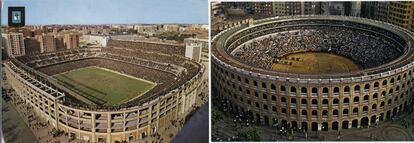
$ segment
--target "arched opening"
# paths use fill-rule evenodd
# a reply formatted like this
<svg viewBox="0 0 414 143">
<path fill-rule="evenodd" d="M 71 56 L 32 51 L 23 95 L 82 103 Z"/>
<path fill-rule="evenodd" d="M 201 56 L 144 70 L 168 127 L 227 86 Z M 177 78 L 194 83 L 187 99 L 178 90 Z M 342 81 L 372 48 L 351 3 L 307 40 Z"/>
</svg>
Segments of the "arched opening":
<svg viewBox="0 0 414 143">
<path fill-rule="evenodd" d="M 312 113 L 313 116 L 317 116 L 317 110 L 313 110 Z"/>
<path fill-rule="evenodd" d="M 292 86 L 290 89 L 290 92 L 296 93 L 296 88 Z"/>
<path fill-rule="evenodd" d="M 286 114 L 287 112 L 285 108 L 282 108 L 282 113 Z"/>
<path fill-rule="evenodd" d="M 328 88 L 324 87 L 326 88 L 323 88 L 323 93 L 328 93 L 329 92 Z"/>
<path fill-rule="evenodd" d="M 323 105 L 328 104 L 328 99 L 323 99 L 323 104 L 325 104 Z"/>
<path fill-rule="evenodd" d="M 264 123 L 267 127 L 269 124 L 269 118 L 266 116 L 264 116 Z"/>
<path fill-rule="evenodd" d="M 386 86 L 387 84 L 387 80 L 384 80 L 382 83 L 383 86 Z"/>
<path fill-rule="evenodd" d="M 392 117 L 393 115 L 393 117 L 397 115 L 397 108 L 396 106 L 393 110 Z"/>
<path fill-rule="evenodd" d="M 356 119 L 352 121 L 352 128 L 358 128 L 358 120 Z"/>
<path fill-rule="evenodd" d="M 354 88 L 354 92 L 360 92 L 360 86 L 358 85 L 357 84 Z"/>
<path fill-rule="evenodd" d="M 343 112 L 344 115 L 346 115 L 350 112 L 349 111 L 348 109 L 344 109 Z"/>
<path fill-rule="evenodd" d="M 368 127 L 369 119 L 368 117 L 363 117 L 361 120 L 361 126 L 365 128 L 366 127 Z"/>
<path fill-rule="evenodd" d="M 327 110 L 323 110 L 322 114 L 323 116 L 327 116 L 328 115 L 328 111 Z"/>
<path fill-rule="evenodd" d="M 307 122 L 301 122 L 301 129 L 305 131 L 309 130 L 308 129 L 308 125 Z"/>
<path fill-rule="evenodd" d="M 301 93 L 307 93 L 307 88 L 303 87 L 301 89 Z"/>
<path fill-rule="evenodd" d="M 281 102 L 286 102 L 286 98 L 285 97 L 281 97 Z"/>
<path fill-rule="evenodd" d="M 297 122 L 296 121 L 292 121 L 291 124 L 292 124 L 292 128 L 293 130 L 297 130 L 298 128 Z"/>
<path fill-rule="evenodd" d="M 372 110 L 376 110 L 377 106 L 378 105 L 374 104 L 372 106 Z"/>
<path fill-rule="evenodd" d="M 381 113 L 379 119 L 379 121 L 384 121 L 384 113 Z"/>
<path fill-rule="evenodd" d="M 353 114 L 358 114 L 358 108 L 354 108 L 353 110 Z"/>
<path fill-rule="evenodd" d="M 313 93 L 317 94 L 318 90 L 317 88 L 312 88 L 312 93 Z"/>
<path fill-rule="evenodd" d="M 301 104 L 307 104 L 307 100 L 305 99 L 301 99 Z"/>
<path fill-rule="evenodd" d="M 297 112 L 296 109 L 291 109 L 291 114 L 295 114 L 296 116 Z"/>
<path fill-rule="evenodd" d="M 345 92 L 349 92 L 350 91 L 350 87 L 349 86 L 345 86 L 344 91 Z"/>
<path fill-rule="evenodd" d="M 377 118 L 374 114 L 372 117 L 371 115 L 371 119 L 370 122 L 371 120 L 371 125 L 375 125 L 377 119 L 375 118 Z"/>
<path fill-rule="evenodd" d="M 368 110 L 368 106 L 364 106 L 363 108 L 363 112 L 367 112 Z"/>
<path fill-rule="evenodd" d="M 344 98 L 344 103 L 347 104 L 349 103 L 349 98 Z"/>
<path fill-rule="evenodd" d="M 311 127 L 312 127 L 312 131 L 318 131 L 318 123 L 314 122 L 312 122 Z"/>
<path fill-rule="evenodd" d="M 277 89 L 276 88 L 274 84 L 271 84 L 271 89 L 273 90 Z"/>
<path fill-rule="evenodd" d="M 373 98 L 375 101 L 378 97 L 378 94 L 376 93 L 373 94 Z"/>
<path fill-rule="evenodd" d="M 349 123 L 349 121 L 343 121 L 342 124 L 342 129 L 348 129 Z"/>
<path fill-rule="evenodd" d="M 287 129 L 288 129 L 288 125 L 286 120 L 282 120 L 281 125 L 282 128 Z"/>
<path fill-rule="evenodd" d="M 334 88 L 334 93 L 339 93 L 339 88 L 337 87 Z"/>
<path fill-rule="evenodd" d="M 388 112 L 387 110 L 386 119 L 390 119 L 391 115 L 391 110 L 389 110 Z"/>
<path fill-rule="evenodd" d="M 359 100 L 359 99 L 358 95 L 357 97 L 354 97 L 354 104 L 358 104 Z"/>
<path fill-rule="evenodd" d="M 280 88 L 280 91 L 286 91 L 286 87 L 282 85 Z"/>
<path fill-rule="evenodd" d="M 339 126 L 338 121 L 337 123 L 336 121 L 332 123 L 332 129 L 334 130 L 338 130 L 338 124 Z"/>
<path fill-rule="evenodd" d="M 379 83 L 377 82 L 374 83 L 374 88 L 378 88 L 379 87 Z"/>
<path fill-rule="evenodd" d="M 302 115 L 305 116 L 307 115 L 307 111 L 306 110 L 302 110 Z"/>
<path fill-rule="evenodd" d="M 333 115 L 338 115 L 338 110 L 334 109 L 336 110 L 333 110 Z"/>
<path fill-rule="evenodd" d="M 364 98 L 364 102 L 368 102 L 369 98 L 369 95 L 365 95 Z"/>
<path fill-rule="evenodd" d="M 296 104 L 296 99 L 295 98 L 291 98 L 291 102 L 292 104 Z"/>
<path fill-rule="evenodd" d="M 339 104 L 339 99 L 336 98 L 333 100 L 333 104 Z"/>
<path fill-rule="evenodd" d="M 317 105 L 317 99 L 312 99 L 312 103 L 313 105 Z"/>
<path fill-rule="evenodd" d="M 328 131 L 328 123 L 327 122 L 323 122 L 322 125 L 322 131 Z"/>
<path fill-rule="evenodd" d="M 365 84 L 364 90 L 367 91 L 369 91 L 370 87 L 370 84 Z"/>
</svg>

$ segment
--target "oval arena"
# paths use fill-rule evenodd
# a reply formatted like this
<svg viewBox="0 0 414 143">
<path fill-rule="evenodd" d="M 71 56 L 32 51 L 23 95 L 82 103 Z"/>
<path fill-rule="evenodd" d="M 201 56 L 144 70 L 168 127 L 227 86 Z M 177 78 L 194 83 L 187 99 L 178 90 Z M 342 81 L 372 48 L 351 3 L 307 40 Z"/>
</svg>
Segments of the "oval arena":
<svg viewBox="0 0 414 143">
<path fill-rule="evenodd" d="M 198 63 L 184 58 L 184 46 L 161 43 L 121 41 L 112 40 L 106 48 L 80 48 L 20 57 L 13 59 L 4 62 L 5 79 L 11 88 L 15 91 L 14 102 L 27 104 L 57 129 L 68 134 L 70 138 L 74 138 L 90 142 L 149 142 L 159 140 L 159 133 L 168 130 L 175 123 L 184 122 L 186 118 L 194 109 L 196 98 L 202 92 L 202 75 L 205 71 L 205 67 Z M 141 92 L 122 97 L 127 93 L 117 93 L 118 89 L 111 89 L 107 91 L 114 94 L 103 93 L 105 88 L 114 88 L 110 84 L 126 90 L 137 87 L 130 87 L 131 83 L 110 82 L 110 77 L 107 82 L 98 80 L 97 85 L 103 86 L 102 90 L 97 90 L 96 86 L 77 81 L 82 78 L 82 74 L 87 76 L 90 69 L 106 74 L 142 84 L 149 87 Z M 78 78 L 73 78 L 75 70 Z M 85 79 L 91 82 L 98 79 Z"/>
<path fill-rule="evenodd" d="M 222 31 L 212 39 L 212 94 L 218 97 L 234 113 L 241 115 L 246 115 L 259 124 L 312 131 L 331 131 L 344 129 L 369 127 L 389 119 L 409 109 L 413 101 L 413 83 L 414 79 L 413 70 L 413 33 L 405 29 L 387 23 L 361 18 L 337 16 L 289 16 L 263 19 L 251 21 L 247 24 L 239 25 Z"/>
</svg>

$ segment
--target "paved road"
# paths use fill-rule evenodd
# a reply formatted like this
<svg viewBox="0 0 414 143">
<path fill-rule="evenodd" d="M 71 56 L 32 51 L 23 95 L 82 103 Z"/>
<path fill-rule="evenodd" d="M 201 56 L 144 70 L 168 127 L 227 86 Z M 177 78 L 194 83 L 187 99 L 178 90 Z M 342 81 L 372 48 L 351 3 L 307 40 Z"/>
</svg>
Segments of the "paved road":
<svg viewBox="0 0 414 143">
<path fill-rule="evenodd" d="M 2 123 L 3 127 L 2 128 L 4 136 L 5 142 L 10 143 L 36 143 L 37 141 L 36 137 L 34 135 L 31 131 L 31 130 L 19 115 L 15 109 L 9 104 L 11 103 L 5 102 L 0 96 L 1 100 L 0 101 L 2 105 L 2 115 L 3 115 L 2 119 Z"/>
<path fill-rule="evenodd" d="M 176 136 L 173 140 L 172 142 L 175 143 L 188 143 L 192 142 L 203 143 L 208 143 L 209 135 L 208 136 L 209 128 L 208 123 L 209 119 L 208 112 L 209 114 L 208 107 L 208 102 L 201 106 L 187 122 L 182 129 Z"/>
</svg>

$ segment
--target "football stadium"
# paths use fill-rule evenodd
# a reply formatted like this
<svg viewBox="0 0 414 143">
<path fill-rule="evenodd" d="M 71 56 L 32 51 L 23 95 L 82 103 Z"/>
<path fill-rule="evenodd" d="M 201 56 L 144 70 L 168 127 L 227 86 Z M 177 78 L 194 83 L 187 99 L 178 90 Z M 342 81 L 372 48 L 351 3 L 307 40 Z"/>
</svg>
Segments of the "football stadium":
<svg viewBox="0 0 414 143">
<path fill-rule="evenodd" d="M 307 16 L 295 16 L 277 17 L 255 20 L 250 19 L 245 25 L 240 23 L 233 27 L 223 30 L 212 39 L 212 95 L 217 95 L 230 111 L 239 115 L 245 115 L 258 124 L 289 129 L 311 131 L 337 131 L 353 128 L 365 128 L 374 126 L 381 122 L 388 120 L 411 108 L 413 101 L 413 85 L 414 77 L 413 73 L 414 65 L 413 49 L 414 35 L 411 31 L 391 24 L 363 18 L 339 16 L 323 16 L 309 15 Z"/>
<path fill-rule="evenodd" d="M 99 48 L 79 48 L 18 57 L 4 62 L 5 80 L 16 93 L 16 100 L 28 104 L 54 127 L 67 134 L 70 138 L 83 140 L 87 142 L 145 142 L 158 141 L 159 133 L 170 128 L 173 122 L 182 122 L 194 109 L 196 98 L 202 91 L 202 75 L 205 71 L 205 66 L 184 57 L 185 47 L 180 45 L 152 42 L 141 42 L 110 40 L 107 47 Z"/>
</svg>

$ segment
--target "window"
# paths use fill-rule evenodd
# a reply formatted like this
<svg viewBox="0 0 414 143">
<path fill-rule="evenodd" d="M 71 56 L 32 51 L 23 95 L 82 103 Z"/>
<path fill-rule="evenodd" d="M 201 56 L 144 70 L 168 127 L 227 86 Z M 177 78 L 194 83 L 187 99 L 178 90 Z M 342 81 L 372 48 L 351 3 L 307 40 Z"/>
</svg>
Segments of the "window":
<svg viewBox="0 0 414 143">
<path fill-rule="evenodd" d="M 318 104 L 316 99 L 313 99 L 312 102 L 312 104 L 317 105 Z"/>
<path fill-rule="evenodd" d="M 296 109 L 292 109 L 291 112 L 291 114 L 297 114 L 297 113 Z"/>
<path fill-rule="evenodd" d="M 317 88 L 312 88 L 312 93 L 317 93 L 318 92 Z"/>
<path fill-rule="evenodd" d="M 306 115 L 305 116 L 307 115 L 307 111 L 306 110 L 302 110 L 302 115 Z"/>
<path fill-rule="evenodd" d="M 354 103 L 358 103 L 359 101 L 359 97 L 354 97 Z"/>
<path fill-rule="evenodd" d="M 305 99 L 301 99 L 301 104 L 307 104 L 307 100 Z"/>
<path fill-rule="evenodd" d="M 280 91 L 286 91 L 286 90 L 285 86 L 281 86 L 280 89 Z"/>
<path fill-rule="evenodd" d="M 296 92 L 296 88 L 295 87 L 291 87 L 290 92 Z"/>
<path fill-rule="evenodd" d="M 337 87 L 334 88 L 334 93 L 339 93 L 339 88 Z"/>
<path fill-rule="evenodd" d="M 328 104 L 328 99 L 323 99 L 323 104 Z"/>
<path fill-rule="evenodd" d="M 349 92 L 350 90 L 349 86 L 347 86 L 344 88 L 344 92 Z"/>
<path fill-rule="evenodd" d="M 354 114 L 357 114 L 358 112 L 358 108 L 354 108 L 353 111 Z"/>
<path fill-rule="evenodd" d="M 344 103 L 349 103 L 349 98 L 344 98 Z"/>
<path fill-rule="evenodd" d="M 316 116 L 317 115 L 317 111 L 315 110 L 314 110 L 311 112 L 313 113 L 311 114 Z"/>
<path fill-rule="evenodd" d="M 296 100 L 297 99 L 293 98 L 291 99 L 291 103 L 296 104 Z"/>
<path fill-rule="evenodd" d="M 323 93 L 328 93 L 328 88 L 324 87 L 326 88 L 323 88 Z"/>
<path fill-rule="evenodd" d="M 307 93 L 307 89 L 304 87 L 301 88 L 301 93 Z"/>
<path fill-rule="evenodd" d="M 349 110 L 348 109 L 344 109 L 343 112 L 343 114 L 348 114 L 349 112 Z"/>
<path fill-rule="evenodd" d="M 333 104 L 339 104 L 339 99 L 336 98 L 333 100 Z"/>
</svg>

